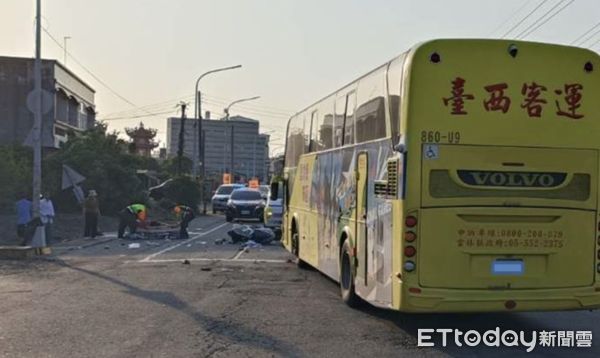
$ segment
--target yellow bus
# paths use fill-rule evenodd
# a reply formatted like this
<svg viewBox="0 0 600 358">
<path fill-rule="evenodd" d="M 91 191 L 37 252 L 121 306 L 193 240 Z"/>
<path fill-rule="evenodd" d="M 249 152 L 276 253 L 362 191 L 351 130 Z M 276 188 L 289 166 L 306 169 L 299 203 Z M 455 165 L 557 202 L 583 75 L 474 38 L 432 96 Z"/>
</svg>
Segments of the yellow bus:
<svg viewBox="0 0 600 358">
<path fill-rule="evenodd" d="M 362 300 L 377 306 L 411 312 L 523 311 L 544 310 L 592 309 L 600 306 L 600 214 L 599 210 L 600 130 L 600 57 L 592 51 L 573 47 L 520 41 L 443 39 L 422 43 L 294 115 L 288 122 L 283 180 L 274 186 L 283 185 L 285 207 L 283 245 L 298 257 L 299 264 L 312 266 L 340 283 L 342 298 L 351 306 Z"/>
</svg>

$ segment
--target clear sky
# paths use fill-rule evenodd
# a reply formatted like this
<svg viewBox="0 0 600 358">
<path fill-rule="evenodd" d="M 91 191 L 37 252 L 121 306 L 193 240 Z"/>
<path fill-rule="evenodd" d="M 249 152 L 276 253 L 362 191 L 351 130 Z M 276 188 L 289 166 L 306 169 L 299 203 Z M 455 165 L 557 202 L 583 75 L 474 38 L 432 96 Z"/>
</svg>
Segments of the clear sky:
<svg viewBox="0 0 600 358">
<path fill-rule="evenodd" d="M 283 133 L 288 116 L 423 40 L 444 37 L 502 37 L 538 6 L 537 10 L 506 36 L 515 38 L 548 11 L 548 16 L 566 6 L 562 11 L 525 38 L 529 40 L 569 44 L 600 21 L 600 2 L 596 0 L 418 0 L 145 0 L 42 0 L 43 25 L 61 44 L 64 36 L 70 36 L 68 51 L 82 64 L 120 95 L 135 104 L 137 108 L 114 95 L 72 60 L 68 59 L 67 66 L 95 88 L 98 118 L 116 118 L 136 116 L 140 118 L 109 120 L 110 128 L 118 130 L 142 122 L 159 130 L 159 138 L 163 143 L 166 132 L 166 117 L 177 114 L 175 106 L 182 99 L 189 102 L 193 112 L 193 96 L 195 80 L 201 73 L 218 67 L 241 64 L 244 68 L 212 75 L 202 80 L 200 88 L 206 95 L 203 109 L 212 110 L 213 116 L 222 116 L 223 108 L 232 100 L 259 95 L 261 99 L 234 107 L 232 113 L 259 119 L 263 130 L 272 133 L 274 147 L 283 143 Z M 0 54 L 31 57 L 34 53 L 34 0 L 0 0 Z M 43 57 L 63 60 L 63 51 L 45 34 L 43 40 Z M 582 44 L 600 50 L 600 32 Z"/>
</svg>

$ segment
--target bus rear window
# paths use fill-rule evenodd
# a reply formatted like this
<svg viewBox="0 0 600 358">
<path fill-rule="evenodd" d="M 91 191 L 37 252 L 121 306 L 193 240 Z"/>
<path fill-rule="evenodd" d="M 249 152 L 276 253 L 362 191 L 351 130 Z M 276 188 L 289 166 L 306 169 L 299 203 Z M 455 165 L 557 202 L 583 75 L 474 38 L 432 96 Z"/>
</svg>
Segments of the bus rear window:
<svg viewBox="0 0 600 358">
<path fill-rule="evenodd" d="M 574 174 L 568 184 L 554 189 L 544 189 L 544 190 L 525 188 L 516 188 L 512 189 L 502 188 L 477 188 L 460 185 L 452 178 L 449 170 L 430 170 L 429 189 L 431 197 L 436 198 L 529 198 L 545 199 L 564 200 L 584 201 L 588 200 L 590 196 L 590 187 L 591 179 L 589 174 Z"/>
</svg>

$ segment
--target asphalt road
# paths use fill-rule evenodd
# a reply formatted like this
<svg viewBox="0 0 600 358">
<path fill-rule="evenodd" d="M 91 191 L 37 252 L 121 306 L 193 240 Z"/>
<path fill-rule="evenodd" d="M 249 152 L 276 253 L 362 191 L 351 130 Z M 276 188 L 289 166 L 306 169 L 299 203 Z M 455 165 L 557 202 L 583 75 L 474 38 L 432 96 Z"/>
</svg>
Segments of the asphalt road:
<svg viewBox="0 0 600 358">
<path fill-rule="evenodd" d="M 340 301 L 337 284 L 315 271 L 298 269 L 290 260 L 289 254 L 276 244 L 241 252 L 238 245 L 219 245 L 214 242 L 227 237 L 228 224 L 219 216 L 208 216 L 193 221 L 191 239 L 183 241 L 137 241 L 117 240 L 112 233 L 100 241 L 89 241 L 84 244 L 56 247 L 53 258 L 24 262 L 0 261 L 0 357 L 359 357 L 436 356 L 575 356 L 600 357 L 600 313 L 583 311 L 566 312 L 459 315 L 407 315 L 366 306 L 358 311 L 347 307 Z M 476 330 L 481 333 L 497 327 L 504 330 L 524 331 L 528 338 L 535 331 L 593 331 L 592 348 L 536 348 L 530 353 L 525 352 L 526 347 L 458 347 L 451 338 L 445 348 L 438 336 L 435 347 L 417 347 L 418 328 L 455 328 L 463 331 Z M 140 248 L 129 248 L 130 243 L 140 243 Z"/>
</svg>

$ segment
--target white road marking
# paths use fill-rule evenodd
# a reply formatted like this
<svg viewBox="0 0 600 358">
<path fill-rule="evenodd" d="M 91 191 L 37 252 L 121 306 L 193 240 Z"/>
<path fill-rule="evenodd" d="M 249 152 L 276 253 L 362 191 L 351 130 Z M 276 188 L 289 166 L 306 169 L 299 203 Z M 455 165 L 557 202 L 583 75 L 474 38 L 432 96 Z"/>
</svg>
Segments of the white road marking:
<svg viewBox="0 0 600 358">
<path fill-rule="evenodd" d="M 240 250 L 234 257 L 233 260 L 238 260 L 241 255 L 245 252 L 245 249 Z"/>
<path fill-rule="evenodd" d="M 240 262 L 263 263 L 287 263 L 289 260 L 275 259 L 230 259 L 208 258 L 189 258 L 185 259 L 154 259 L 148 260 L 132 261 L 138 263 L 158 263 L 181 262 L 187 260 L 191 262 L 195 261 L 204 262 Z"/>
<path fill-rule="evenodd" d="M 155 257 L 170 251 L 176 248 L 194 241 L 215 231 L 227 225 L 229 225 L 229 223 L 224 223 L 222 224 L 217 226 L 207 231 L 197 235 L 191 238 L 179 243 L 168 247 L 162 250 L 148 256 L 141 260 L 138 261 L 140 262 L 147 262 L 151 260 Z"/>
</svg>

